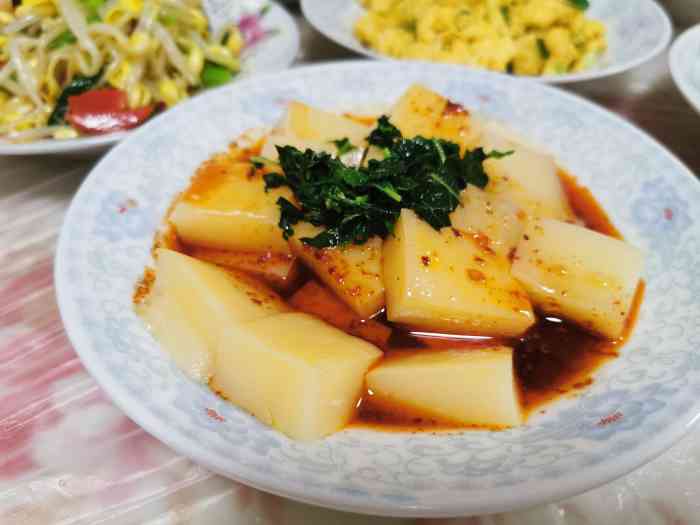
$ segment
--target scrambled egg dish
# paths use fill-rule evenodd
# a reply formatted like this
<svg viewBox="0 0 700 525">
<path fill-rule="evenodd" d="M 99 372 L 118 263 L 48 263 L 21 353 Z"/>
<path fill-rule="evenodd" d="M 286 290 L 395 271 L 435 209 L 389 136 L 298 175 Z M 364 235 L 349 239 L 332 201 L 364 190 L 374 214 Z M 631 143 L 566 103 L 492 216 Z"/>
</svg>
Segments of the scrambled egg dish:
<svg viewBox="0 0 700 525">
<path fill-rule="evenodd" d="M 398 58 L 457 63 L 521 75 L 546 75 L 576 72 L 590 67 L 607 47 L 605 26 L 600 22 L 586 18 L 583 14 L 588 2 L 581 0 L 361 0 L 368 12 L 356 23 L 355 34 L 362 43 L 383 54 Z"/>
</svg>

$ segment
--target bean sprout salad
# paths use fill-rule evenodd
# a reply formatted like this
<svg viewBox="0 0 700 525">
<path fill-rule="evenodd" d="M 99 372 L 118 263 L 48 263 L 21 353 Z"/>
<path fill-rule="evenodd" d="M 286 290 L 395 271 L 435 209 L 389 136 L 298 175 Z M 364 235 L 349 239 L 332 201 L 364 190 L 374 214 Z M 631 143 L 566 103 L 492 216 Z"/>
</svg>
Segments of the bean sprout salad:
<svg viewBox="0 0 700 525">
<path fill-rule="evenodd" d="M 241 71 L 241 54 L 268 34 L 260 25 L 267 9 L 244 16 L 212 32 L 200 0 L 0 0 L 0 139 L 16 142 L 29 142 L 46 138 L 67 139 L 130 129 L 139 125 L 159 111 L 175 104 L 202 89 L 226 84 Z"/>
</svg>

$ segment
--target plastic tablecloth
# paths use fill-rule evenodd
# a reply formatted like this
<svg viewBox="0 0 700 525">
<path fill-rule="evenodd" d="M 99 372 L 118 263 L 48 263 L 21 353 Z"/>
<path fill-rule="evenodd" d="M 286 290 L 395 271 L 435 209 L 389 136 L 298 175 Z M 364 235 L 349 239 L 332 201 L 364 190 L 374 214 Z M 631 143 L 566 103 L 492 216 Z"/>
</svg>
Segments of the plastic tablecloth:
<svg viewBox="0 0 700 525">
<path fill-rule="evenodd" d="M 676 525 L 700 523 L 700 429 L 696 429 L 660 457 L 623 478 L 568 500 L 507 514 L 444 520 L 397 520 L 340 513 L 297 503 L 252 489 L 213 474 L 172 451 L 138 427 L 110 402 L 80 363 L 65 334 L 55 302 L 52 273 L 55 246 L 62 219 L 72 196 L 96 159 L 38 158 L 0 158 L 0 525 L 173 525 L 392 524 L 497 525 L 603 524 Z M 670 80 L 666 55 L 630 73 L 608 80 L 569 88 L 625 116 L 654 135 L 697 172 L 700 167 L 700 117 L 687 105 Z M 301 62 L 348 58 L 352 55 L 322 38 L 299 19 L 303 38 Z"/>
</svg>

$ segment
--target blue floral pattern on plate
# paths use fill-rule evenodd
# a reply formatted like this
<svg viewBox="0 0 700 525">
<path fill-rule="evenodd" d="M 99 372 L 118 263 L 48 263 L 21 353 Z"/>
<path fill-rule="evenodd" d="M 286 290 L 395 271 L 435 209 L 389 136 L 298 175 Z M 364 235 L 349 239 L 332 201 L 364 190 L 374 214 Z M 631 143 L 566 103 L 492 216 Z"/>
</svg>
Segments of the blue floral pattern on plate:
<svg viewBox="0 0 700 525">
<path fill-rule="evenodd" d="M 367 513 L 414 516 L 443 516 L 506 510 L 564 497 L 615 478 L 655 456 L 680 437 L 699 414 L 700 361 L 696 353 L 700 338 L 700 185 L 680 162 L 641 131 L 594 105 L 541 84 L 447 66 L 416 64 L 351 62 L 345 64 L 310 67 L 241 82 L 194 99 L 150 122 L 105 157 L 81 187 L 66 217 L 56 258 L 56 279 L 60 309 L 69 334 L 84 363 L 117 404 L 138 423 L 172 447 L 213 470 L 255 486 L 304 501 Z M 150 260 L 150 248 L 155 228 L 174 195 L 183 188 L 198 165 L 249 128 L 273 123 L 283 110 L 283 102 L 298 95 L 320 107 L 342 110 L 389 103 L 413 82 L 422 82 L 489 117 L 497 118 L 552 151 L 560 163 L 590 187 L 626 236 L 648 254 L 646 297 L 635 333 L 618 359 L 600 371 L 593 386 L 578 398 L 559 401 L 518 429 L 501 432 L 474 431 L 440 435 L 379 433 L 355 428 L 314 443 L 294 443 L 187 379 L 168 359 L 130 308 L 133 286 Z"/>
</svg>

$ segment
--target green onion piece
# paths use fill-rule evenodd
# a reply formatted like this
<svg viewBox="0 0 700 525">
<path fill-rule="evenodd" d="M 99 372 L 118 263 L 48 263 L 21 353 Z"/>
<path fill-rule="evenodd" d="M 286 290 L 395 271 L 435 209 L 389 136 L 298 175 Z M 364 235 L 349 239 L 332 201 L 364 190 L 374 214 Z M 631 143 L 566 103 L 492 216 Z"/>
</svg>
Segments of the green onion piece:
<svg viewBox="0 0 700 525">
<path fill-rule="evenodd" d="M 202 85 L 207 88 L 221 86 L 232 81 L 234 76 L 230 70 L 213 62 L 208 61 L 204 63 L 204 69 L 202 69 Z"/>
<path fill-rule="evenodd" d="M 231 71 L 223 66 L 217 64 L 209 61 L 206 61 L 201 74 L 202 85 L 207 88 L 215 87 L 223 85 L 231 81 L 234 76 Z"/>
</svg>

